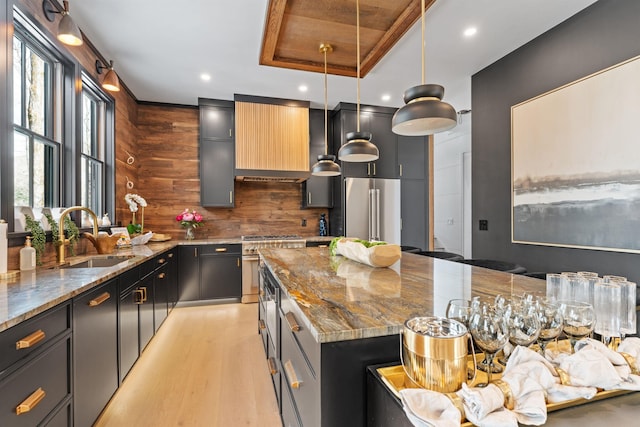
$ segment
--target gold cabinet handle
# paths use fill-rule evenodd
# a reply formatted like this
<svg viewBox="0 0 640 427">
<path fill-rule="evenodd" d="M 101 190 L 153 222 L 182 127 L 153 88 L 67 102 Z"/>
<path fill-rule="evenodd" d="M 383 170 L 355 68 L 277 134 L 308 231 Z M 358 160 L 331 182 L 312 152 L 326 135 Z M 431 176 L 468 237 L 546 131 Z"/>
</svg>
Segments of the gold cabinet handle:
<svg viewBox="0 0 640 427">
<path fill-rule="evenodd" d="M 104 292 L 104 293 L 94 299 L 90 300 L 88 304 L 90 307 L 94 307 L 98 306 L 109 299 L 110 298 L 110 294 L 108 292 Z"/>
<path fill-rule="evenodd" d="M 285 316 L 286 319 L 290 329 L 293 332 L 297 332 L 301 330 L 301 328 L 292 312 L 288 312 Z"/>
<path fill-rule="evenodd" d="M 272 357 L 271 356 L 268 360 L 268 365 L 270 373 L 272 376 L 278 373 L 277 364 L 274 358 Z"/>
<path fill-rule="evenodd" d="M 264 321 L 265 320 L 259 319 L 259 329 L 262 330 L 266 329 L 266 325 Z"/>
<path fill-rule="evenodd" d="M 232 204 L 233 202 L 233 191 L 229 191 L 229 203 Z"/>
<path fill-rule="evenodd" d="M 399 176 L 403 176 L 403 166 L 401 163 L 399 166 Z"/>
<path fill-rule="evenodd" d="M 164 279 L 166 277 L 166 273 L 162 272 L 163 273 L 159 273 L 157 277 L 159 278 L 157 279 Z"/>
<path fill-rule="evenodd" d="M 241 265 L 240 258 L 237 258 L 237 267 L 240 267 Z"/>
<path fill-rule="evenodd" d="M 141 303 L 142 302 L 146 302 L 147 300 L 147 287 L 141 287 L 140 290 L 142 290 L 143 293 L 141 294 L 143 295 Z"/>
<path fill-rule="evenodd" d="M 367 163 L 367 175 L 371 175 L 371 163 Z"/>
<path fill-rule="evenodd" d="M 376 163 L 373 163 L 373 174 L 375 177 L 376 173 Z"/>
<path fill-rule="evenodd" d="M 172 253 L 170 253 L 166 256 L 169 258 L 173 258 L 174 254 Z"/>
<path fill-rule="evenodd" d="M 38 404 L 46 395 L 45 391 L 40 387 L 35 391 L 21 403 L 16 407 L 16 415 L 20 415 L 24 413 L 28 412 L 34 409 Z"/>
<path fill-rule="evenodd" d="M 311 205 L 312 203 L 312 197 L 311 192 L 308 192 L 308 204 Z"/>
<path fill-rule="evenodd" d="M 37 330 L 31 334 L 17 341 L 16 342 L 16 350 L 33 347 L 36 344 L 41 341 L 46 337 L 45 332 L 41 330 Z"/>
<path fill-rule="evenodd" d="M 158 260 L 158 264 L 163 264 L 167 261 L 163 258 L 162 258 Z"/>
<path fill-rule="evenodd" d="M 221 248 L 215 248 L 215 252 L 227 252 L 228 249 L 223 247 L 219 247 Z"/>
<path fill-rule="evenodd" d="M 291 388 L 296 389 L 300 388 L 301 384 L 302 386 L 302 381 L 298 380 L 298 379 L 296 374 L 292 363 L 289 359 L 284 365 L 284 369 L 289 380 L 289 385 L 290 383 Z"/>
<path fill-rule="evenodd" d="M 136 299 L 134 295 L 134 303 L 139 305 L 143 303 L 144 301 L 144 292 L 141 290 L 143 289 L 137 289 L 133 292 L 139 297 L 137 298 Z"/>
</svg>

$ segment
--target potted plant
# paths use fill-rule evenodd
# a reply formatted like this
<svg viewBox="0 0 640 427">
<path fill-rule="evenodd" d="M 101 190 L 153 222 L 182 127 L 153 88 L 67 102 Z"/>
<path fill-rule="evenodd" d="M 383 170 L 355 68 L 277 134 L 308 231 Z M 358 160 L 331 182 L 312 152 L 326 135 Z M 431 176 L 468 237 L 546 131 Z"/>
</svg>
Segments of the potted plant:
<svg viewBox="0 0 640 427">
<path fill-rule="evenodd" d="M 30 232 L 32 236 L 31 243 L 36 252 L 36 265 L 42 265 L 42 256 L 44 253 L 46 239 L 46 235 L 39 221 L 36 221 L 34 218 L 27 214 L 24 214 L 26 223 L 25 229 Z"/>
</svg>

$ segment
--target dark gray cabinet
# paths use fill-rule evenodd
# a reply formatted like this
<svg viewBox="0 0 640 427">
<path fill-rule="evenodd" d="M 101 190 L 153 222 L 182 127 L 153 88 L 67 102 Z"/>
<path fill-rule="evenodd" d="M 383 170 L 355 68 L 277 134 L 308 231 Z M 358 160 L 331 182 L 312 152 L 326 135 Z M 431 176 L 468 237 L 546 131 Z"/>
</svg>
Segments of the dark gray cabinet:
<svg viewBox="0 0 640 427">
<path fill-rule="evenodd" d="M 426 250 L 428 246 L 428 198 L 429 188 L 428 181 L 428 137 L 410 137 L 398 136 L 398 162 L 401 185 L 401 214 L 402 220 L 401 241 L 402 245 L 418 247 Z"/>
<path fill-rule="evenodd" d="M 168 274 L 168 265 L 167 254 L 157 257 L 156 262 L 158 266 L 153 272 L 154 294 L 154 326 L 156 333 L 166 318 L 168 314 L 170 281 Z"/>
<path fill-rule="evenodd" d="M 149 273 L 140 280 L 138 289 L 142 292 L 138 295 L 141 299 L 139 306 L 139 342 L 140 354 L 142 352 L 153 336 L 155 332 L 154 323 L 155 316 L 154 311 L 154 278 L 153 273 Z"/>
<path fill-rule="evenodd" d="M 189 301 L 228 298 L 240 299 L 242 290 L 241 245 L 237 244 L 224 244 L 220 245 L 203 245 L 183 246 L 179 247 L 179 263 L 180 275 L 179 279 L 180 301 Z"/>
<path fill-rule="evenodd" d="M 91 426 L 118 387 L 118 354 L 117 345 L 118 299 L 117 280 L 112 280 L 81 295 L 73 300 L 73 325 L 74 337 L 73 344 L 74 388 L 74 424 L 78 426 Z"/>
<path fill-rule="evenodd" d="M 173 309 L 178 301 L 179 296 L 178 287 L 178 265 L 177 248 L 172 248 L 166 255 L 168 261 L 166 268 L 166 273 L 168 284 L 168 314 Z"/>
<path fill-rule="evenodd" d="M 377 146 L 380 154 L 379 160 L 363 163 L 341 162 L 343 177 L 398 178 L 397 153 L 397 136 L 391 130 L 391 122 L 395 109 L 387 107 L 371 106 L 361 106 L 360 117 L 360 130 L 372 133 L 371 142 Z M 332 113 L 332 123 L 333 153 L 337 156 L 340 147 L 347 143 L 346 134 L 357 130 L 357 105 L 348 103 L 339 103 Z"/>
<path fill-rule="evenodd" d="M 199 152 L 200 160 L 201 205 L 211 207 L 234 207 L 235 136 L 234 119 L 234 102 L 199 98 L 200 122 Z"/>
<path fill-rule="evenodd" d="M 72 397 L 72 328 L 71 303 L 63 303 L 35 317 L 10 328 L 0 333 L 0 426 L 12 426 L 59 425 L 71 425 L 59 423 L 71 420 L 70 408 Z M 31 396 L 38 397 L 44 393 L 45 397 L 29 411 L 17 415 L 16 408 Z"/>
<path fill-rule="evenodd" d="M 302 184 L 302 208 L 318 207 L 323 208 L 329 208 L 333 207 L 333 195 L 332 180 L 339 179 L 332 177 L 311 176 Z M 317 156 L 325 153 L 324 122 L 324 110 L 310 109 L 309 114 L 310 142 L 309 152 L 310 168 L 317 162 Z"/>
<path fill-rule="evenodd" d="M 140 353 L 139 344 L 139 320 L 138 307 L 142 302 L 142 292 L 138 286 L 138 279 L 121 291 L 120 296 L 119 323 L 120 382 L 124 379 L 131 369 L 138 358 Z"/>
</svg>

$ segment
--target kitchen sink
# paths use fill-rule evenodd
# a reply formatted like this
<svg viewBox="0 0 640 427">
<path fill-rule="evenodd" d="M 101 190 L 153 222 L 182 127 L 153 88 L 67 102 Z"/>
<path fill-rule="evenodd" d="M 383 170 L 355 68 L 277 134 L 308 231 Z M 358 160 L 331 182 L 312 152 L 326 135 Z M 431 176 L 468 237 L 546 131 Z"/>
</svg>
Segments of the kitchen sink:
<svg viewBox="0 0 640 427">
<path fill-rule="evenodd" d="M 84 261 L 69 264 L 61 266 L 60 268 L 102 268 L 109 267 L 125 262 L 134 257 L 134 255 L 111 255 L 107 256 L 98 256 L 90 258 Z"/>
</svg>

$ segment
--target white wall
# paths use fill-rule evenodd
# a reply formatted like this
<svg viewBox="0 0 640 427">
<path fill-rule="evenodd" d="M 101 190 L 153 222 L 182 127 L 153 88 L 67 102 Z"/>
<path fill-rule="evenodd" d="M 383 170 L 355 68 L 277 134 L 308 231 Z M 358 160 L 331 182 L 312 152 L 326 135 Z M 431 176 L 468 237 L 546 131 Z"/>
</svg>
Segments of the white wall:
<svg viewBox="0 0 640 427">
<path fill-rule="evenodd" d="M 434 224 L 435 248 L 460 254 L 470 259 L 472 253 L 465 253 L 465 241 L 470 242 L 471 236 L 470 224 L 464 225 L 463 153 L 471 153 L 471 113 L 459 115 L 459 124 L 450 131 L 435 135 L 434 156 Z M 466 245 L 470 249 L 470 244 Z"/>
</svg>

